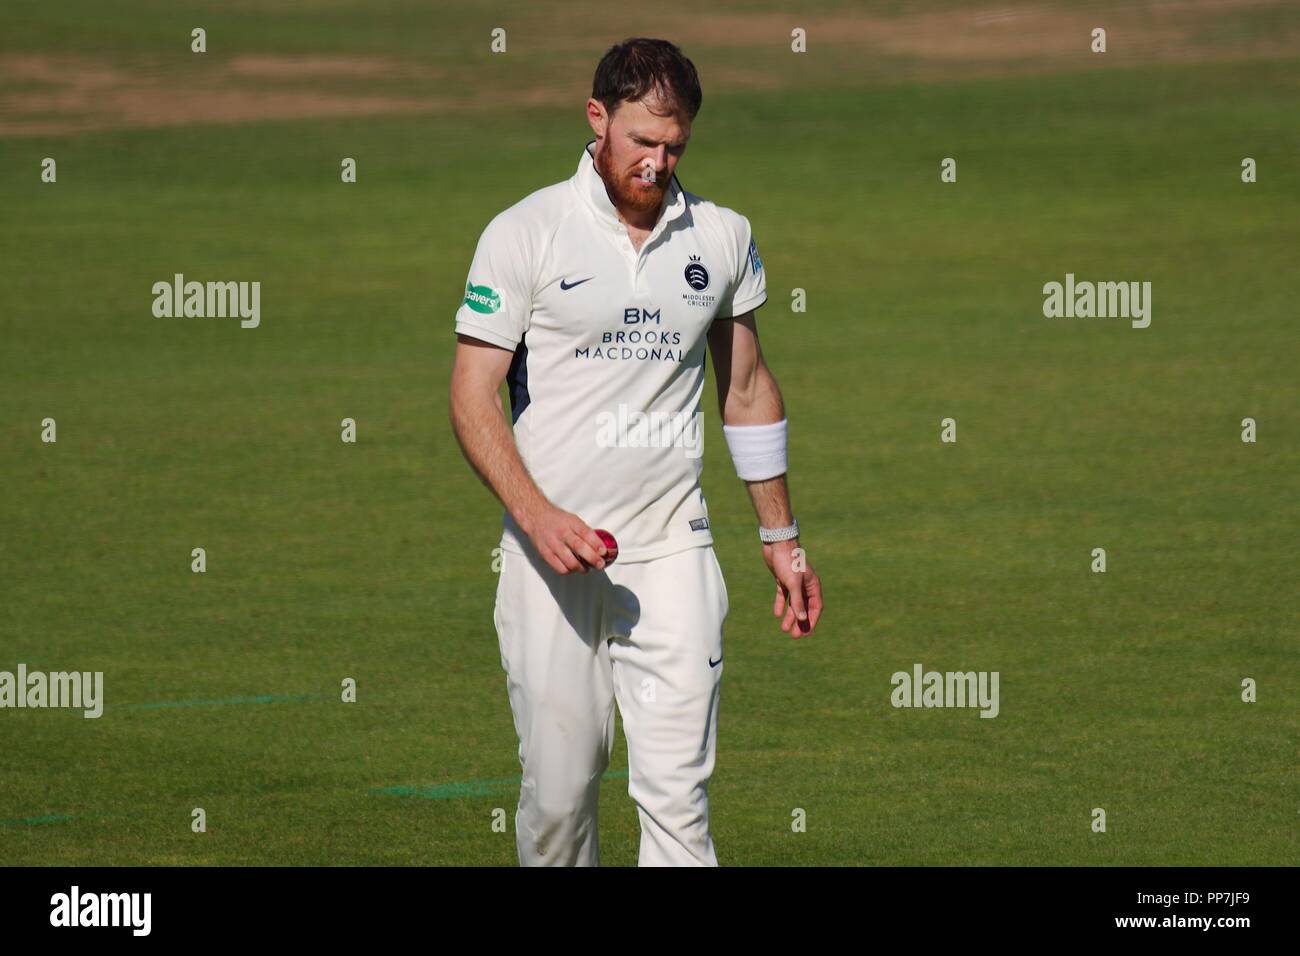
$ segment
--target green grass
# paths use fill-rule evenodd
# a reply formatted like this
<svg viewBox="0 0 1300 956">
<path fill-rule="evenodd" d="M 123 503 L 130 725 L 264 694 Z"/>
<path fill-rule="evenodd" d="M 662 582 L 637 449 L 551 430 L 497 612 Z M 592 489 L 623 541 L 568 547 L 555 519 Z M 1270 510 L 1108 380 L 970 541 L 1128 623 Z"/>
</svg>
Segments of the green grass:
<svg viewBox="0 0 1300 956">
<path fill-rule="evenodd" d="M 782 385 L 791 423 L 791 486 L 807 549 L 825 584 L 829 611 L 815 637 L 795 644 L 778 631 L 749 501 L 733 472 L 708 390 L 705 489 L 731 599 L 717 769 L 710 790 L 719 861 L 735 864 L 1288 864 L 1296 860 L 1297 612 L 1300 496 L 1293 280 L 1300 230 L 1296 61 L 1278 59 L 924 85 L 805 84 L 753 95 L 709 95 L 680 174 L 688 189 L 749 215 L 768 271 L 769 303 L 759 314 L 765 353 Z M 191 127 L 1 141 L 0 458 L 7 493 L 0 509 L 0 668 L 104 670 L 108 703 L 99 721 L 66 711 L 0 711 L 0 864 L 514 864 L 513 834 L 492 832 L 494 807 L 513 820 L 518 752 L 491 617 L 500 508 L 465 465 L 446 420 L 453 315 L 479 230 L 525 192 L 570 176 L 586 137 L 577 88 L 571 110 L 501 107 L 471 124 L 453 116 Z M 262 325 L 152 318 L 150 285 L 173 274 L 262 281 Z M 1072 271 L 1080 278 L 1152 281 L 1153 324 L 1043 318 L 1041 285 Z M 1001 672 L 1001 714 L 891 708 L 890 675 L 914 665 Z M 601 800 L 602 862 L 634 865 L 638 838 L 621 734 Z M 273 24 L 264 48 L 346 50 L 358 7 L 335 4 L 325 26 L 301 11 Z M 370 30 L 355 47 L 405 56 L 419 51 L 403 29 Z M 141 53 L 161 28 L 122 32 L 123 51 Z M 359 184 L 338 183 L 340 157 L 359 158 Z M 59 159 L 58 185 L 38 183 L 41 157 Z M 1259 160 L 1259 183 L 1238 182 L 1241 157 Z M 942 157 L 958 158 L 958 183 L 939 184 Z M 207 548 L 208 573 L 190 574 L 190 548 Z M 338 441 L 341 418 L 358 420 L 357 445 Z M 938 442 L 940 419 L 958 420 L 957 444 Z M 1109 833 L 1089 832 L 1091 808 L 1107 809 Z M 1259 703 L 1239 701 L 1241 678 L 1259 681 Z M 1092 548 L 1107 548 L 1108 573 L 1088 572 Z M 58 444 L 38 441 L 43 417 L 58 420 Z M 357 679 L 358 703 L 337 702 L 343 678 Z M 1238 440 L 1245 416 L 1259 421 L 1258 444 Z M 793 287 L 807 289 L 808 313 L 788 310 Z M 208 833 L 189 831 L 193 807 L 206 809 Z M 807 811 L 807 833 L 790 832 L 793 809 Z"/>
</svg>

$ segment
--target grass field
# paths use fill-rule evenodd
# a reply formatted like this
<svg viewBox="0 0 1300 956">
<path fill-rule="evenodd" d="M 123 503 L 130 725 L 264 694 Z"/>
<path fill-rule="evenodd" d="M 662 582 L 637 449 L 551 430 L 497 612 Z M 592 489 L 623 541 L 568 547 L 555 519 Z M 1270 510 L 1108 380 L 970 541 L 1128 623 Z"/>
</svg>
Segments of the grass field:
<svg viewBox="0 0 1300 956">
<path fill-rule="evenodd" d="M 479 231 L 505 205 L 572 174 L 588 132 L 581 112 L 596 61 L 610 43 L 636 33 L 674 38 L 700 69 L 706 100 L 678 174 L 686 188 L 750 217 L 769 278 L 758 327 L 791 419 L 791 489 L 806 548 L 826 587 L 827 613 L 812 639 L 792 643 L 770 615 L 772 583 L 707 390 L 705 491 L 730 597 L 717 769 L 709 793 L 721 864 L 1292 865 L 1298 850 L 1300 406 L 1295 300 L 1300 227 L 1300 15 L 1283 4 L 1197 4 L 1172 27 L 1141 5 L 1002 4 L 1043 35 L 1113 21 L 1108 54 L 1088 54 L 1087 37 L 1018 46 L 1013 19 L 980 46 L 981 8 L 953 3 L 828 5 L 808 17 L 809 53 L 789 52 L 790 16 L 775 2 L 671 7 L 663 20 L 605 19 L 592 4 L 549 15 L 475 3 L 424 13 L 418 4 L 284 3 L 265 14 L 250 6 L 133 2 L 111 12 L 79 1 L 0 14 L 0 262 L 0 582 L 0 669 L 104 671 L 107 701 L 97 721 L 70 710 L 0 710 L 0 864 L 513 864 L 518 755 L 492 617 L 500 507 L 465 464 L 446 419 L 453 318 Z M 151 285 L 174 275 L 262 282 L 262 322 L 153 318 Z M 890 676 L 919 662 L 928 669 L 999 671 L 1002 711 L 893 709 Z M 1041 287 L 1065 277 L 1152 282 L 1153 322 L 1044 318 Z M 621 732 L 601 799 L 602 864 L 635 865 L 638 835 Z M 189 53 L 189 29 L 207 24 L 209 53 Z M 491 27 L 509 28 L 508 53 L 487 52 Z M 339 182 L 341 157 L 358 159 L 358 183 Z M 957 158 L 958 182 L 940 183 L 939 160 Z M 190 573 L 191 548 L 207 549 L 207 573 Z M 1258 161 L 1258 183 L 1240 182 L 1242 157 Z M 957 419 L 958 442 L 939 442 L 942 418 Z M 40 182 L 42 158 L 57 159 L 58 183 Z M 338 440 L 343 417 L 357 420 L 357 444 Z M 358 681 L 358 703 L 338 702 L 345 677 Z M 1258 443 L 1240 441 L 1242 418 L 1258 421 Z M 792 288 L 807 289 L 808 312 L 789 310 Z M 39 440 L 44 417 L 57 420 L 57 444 Z M 1107 573 L 1089 572 L 1095 547 L 1107 549 Z M 208 832 L 190 832 L 192 808 L 205 808 Z M 511 832 L 492 832 L 493 808 L 505 808 Z M 1258 681 L 1258 703 L 1240 701 L 1245 677 Z M 1107 833 L 1090 831 L 1094 807 L 1106 808 Z M 793 809 L 807 811 L 807 833 L 791 833 Z"/>
</svg>

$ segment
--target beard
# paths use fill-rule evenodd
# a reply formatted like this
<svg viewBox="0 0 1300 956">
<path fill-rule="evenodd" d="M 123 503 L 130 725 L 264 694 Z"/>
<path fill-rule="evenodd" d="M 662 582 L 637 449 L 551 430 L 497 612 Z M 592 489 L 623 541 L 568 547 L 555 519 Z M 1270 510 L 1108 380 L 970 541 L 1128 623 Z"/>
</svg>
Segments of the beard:
<svg viewBox="0 0 1300 956">
<path fill-rule="evenodd" d="M 645 184 L 641 179 L 639 169 L 623 172 L 614 169 L 611 160 L 610 140 L 607 135 L 595 153 L 596 166 L 611 200 L 618 209 L 627 209 L 640 213 L 652 212 L 660 208 L 668 191 L 670 176 L 664 180 L 657 179 L 653 184 Z"/>
</svg>

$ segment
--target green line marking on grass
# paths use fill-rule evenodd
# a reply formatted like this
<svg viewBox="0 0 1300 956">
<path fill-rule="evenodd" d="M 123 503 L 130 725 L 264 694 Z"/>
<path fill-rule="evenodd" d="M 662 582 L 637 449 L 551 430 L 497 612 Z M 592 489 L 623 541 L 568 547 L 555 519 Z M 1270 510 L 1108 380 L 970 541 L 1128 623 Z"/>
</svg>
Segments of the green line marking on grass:
<svg viewBox="0 0 1300 956">
<path fill-rule="evenodd" d="M 149 709 L 162 709 L 203 706 L 219 706 L 284 702 L 300 702 L 319 697 L 319 694 L 297 695 L 269 695 L 248 696 L 203 700 L 188 700 L 165 702 L 128 704 L 118 705 L 118 709 L 132 710 Z"/>
<path fill-rule="evenodd" d="M 24 817 L 0 818 L 0 826 L 15 827 L 24 827 L 41 826 L 72 821 L 100 820 L 123 815 L 103 812 L 82 812 L 77 814 L 55 813 L 50 813 Z"/>
<path fill-rule="evenodd" d="M 371 792 L 391 795 L 420 797 L 426 799 L 443 800 L 490 795 L 494 792 L 509 787 L 518 787 L 522 781 L 521 777 L 499 780 L 480 780 L 464 782 L 456 782 L 430 786 L 400 786 L 371 788 Z M 609 771 L 602 776 L 602 780 L 609 779 L 627 778 L 629 770 L 625 769 Z"/>
<path fill-rule="evenodd" d="M 14 818 L 0 818 L 0 826 L 34 826 L 66 821 L 74 819 L 74 815 L 56 814 L 38 816 Z"/>
</svg>

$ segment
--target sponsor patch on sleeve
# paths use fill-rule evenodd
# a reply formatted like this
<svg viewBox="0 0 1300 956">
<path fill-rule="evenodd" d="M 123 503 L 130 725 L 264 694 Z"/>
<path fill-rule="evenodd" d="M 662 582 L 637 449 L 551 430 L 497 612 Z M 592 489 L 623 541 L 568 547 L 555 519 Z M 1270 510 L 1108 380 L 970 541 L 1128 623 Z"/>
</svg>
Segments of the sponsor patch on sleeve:
<svg viewBox="0 0 1300 956">
<path fill-rule="evenodd" d="M 757 274 L 762 268 L 762 261 L 758 254 L 755 241 L 752 237 L 748 252 L 748 260 L 753 274 Z"/>
<path fill-rule="evenodd" d="M 474 311 L 485 314 L 497 313 L 501 307 L 501 296 L 499 292 L 486 285 L 474 285 L 467 282 L 464 304 L 469 306 Z"/>
</svg>

